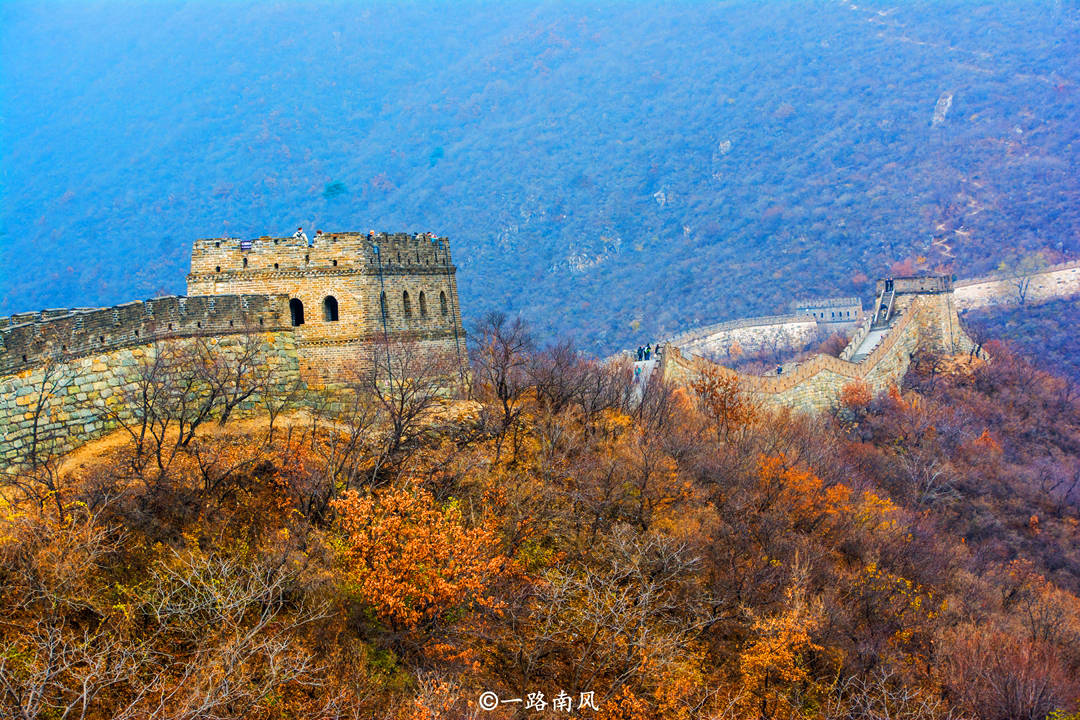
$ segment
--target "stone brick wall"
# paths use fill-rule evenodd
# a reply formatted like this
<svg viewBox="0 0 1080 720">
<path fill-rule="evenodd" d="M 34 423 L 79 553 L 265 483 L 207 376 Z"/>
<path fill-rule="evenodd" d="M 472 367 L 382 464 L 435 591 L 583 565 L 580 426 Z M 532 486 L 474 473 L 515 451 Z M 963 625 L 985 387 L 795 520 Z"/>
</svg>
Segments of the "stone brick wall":
<svg viewBox="0 0 1080 720">
<path fill-rule="evenodd" d="M 672 382 L 687 384 L 706 367 L 736 377 L 744 391 L 753 399 L 765 405 L 793 407 L 805 411 L 825 411 L 836 404 L 844 387 L 850 383 L 860 381 L 866 382 L 874 393 L 883 391 L 893 384 L 899 385 L 917 348 L 949 353 L 969 352 L 974 345 L 961 328 L 952 294 L 948 292 L 931 293 L 928 289 L 926 294 L 912 294 L 905 303 L 906 309 L 877 347 L 860 364 L 821 354 L 813 357 L 780 376 L 749 376 L 715 365 L 700 357 L 684 357 L 678 347 L 666 344 L 661 355 L 663 378 Z"/>
<path fill-rule="evenodd" d="M 466 349 L 449 241 L 428 235 L 336 233 L 318 236 L 311 245 L 297 239 L 264 237 L 250 242 L 226 238 L 195 241 L 186 297 L 166 297 L 109 308 L 49 310 L 0 318 L 0 462 L 10 462 L 24 451 L 34 435 L 51 437 L 66 450 L 107 431 L 128 411 L 118 404 L 144 365 L 160 353 L 196 342 L 209 343 L 214 354 L 225 362 L 252 338 L 258 338 L 263 367 L 286 380 L 305 383 L 309 389 L 331 388 L 349 372 L 373 367 L 373 355 L 384 343 L 407 344 L 413 356 L 446 369 L 447 382 L 460 381 L 465 370 Z"/>
<path fill-rule="evenodd" d="M 672 338 L 666 344 L 678 346 L 683 352 L 715 357 L 728 355 L 736 343 L 743 353 L 752 353 L 761 350 L 793 351 L 802 349 L 816 335 L 819 326 L 817 320 L 807 315 L 795 314 L 793 315 L 768 316 L 725 322 L 696 329 Z"/>
<path fill-rule="evenodd" d="M 15 373 L 48 361 L 64 361 L 90 354 L 102 354 L 122 347 L 144 344 L 153 340 L 235 333 L 241 331 L 263 331 L 289 329 L 287 297 L 262 294 L 209 297 L 163 297 L 141 302 L 133 302 L 111 308 L 55 310 L 21 314 L 0 319 L 0 375 Z"/>
<path fill-rule="evenodd" d="M 955 285 L 955 296 L 958 308 L 964 310 L 994 305 L 1015 305 L 1019 303 L 1019 296 L 1014 280 L 1000 274 L 993 274 L 959 281 Z M 1033 304 L 1056 298 L 1066 297 L 1080 293 L 1080 261 L 1073 261 L 1048 267 L 1045 271 L 1032 276 L 1028 288 L 1025 302 Z"/>
<path fill-rule="evenodd" d="M 313 238 L 311 246 L 298 239 L 265 237 L 250 241 L 224 238 L 195 241 L 188 283 L 188 293 L 205 295 L 268 292 L 286 295 L 294 310 L 302 308 L 303 320 L 290 313 L 303 374 L 311 383 L 331 383 L 343 367 L 363 359 L 367 348 L 381 340 L 407 340 L 432 353 L 453 353 L 458 362 L 465 362 L 465 332 L 461 322 L 456 277 L 448 240 L 427 235 L 332 233 Z"/>
<path fill-rule="evenodd" d="M 861 298 L 851 296 L 849 297 L 823 298 L 806 298 L 793 301 L 789 305 L 796 314 L 807 314 L 829 329 L 840 329 L 853 326 L 861 319 L 863 312 Z"/>
<path fill-rule="evenodd" d="M 7 464 L 24 457 L 35 437 L 48 440 L 51 451 L 66 452 L 117 427 L 116 416 L 125 421 L 133 416 L 125 401 L 136 388 L 137 382 L 157 354 L 200 342 L 210 344 L 213 353 L 226 362 L 244 352 L 250 337 L 257 343 L 261 371 L 271 373 L 276 384 L 299 383 L 300 376 L 294 337 L 292 331 L 279 329 L 266 332 L 222 332 L 211 337 L 171 337 L 144 344 L 131 344 L 79 357 L 43 362 L 0 379 L 0 464 Z M 237 410 L 238 415 L 254 409 L 260 398 L 256 395 Z"/>
<path fill-rule="evenodd" d="M 749 353 L 762 351 L 798 352 L 821 333 L 849 330 L 857 325 L 863 316 L 861 299 L 854 297 L 837 297 L 833 298 L 806 298 L 790 302 L 793 312 L 785 315 L 763 316 L 733 320 L 691 329 L 669 339 L 666 344 L 678 346 L 684 352 L 714 358 L 728 357 L 736 343 L 742 352 Z"/>
</svg>

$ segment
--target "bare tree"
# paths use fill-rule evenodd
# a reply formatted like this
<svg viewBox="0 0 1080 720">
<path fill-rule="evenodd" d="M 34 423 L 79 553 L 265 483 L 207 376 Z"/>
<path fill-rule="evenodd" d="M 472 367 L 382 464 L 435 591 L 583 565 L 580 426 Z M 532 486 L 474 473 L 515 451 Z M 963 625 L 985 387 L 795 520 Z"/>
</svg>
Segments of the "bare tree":
<svg viewBox="0 0 1080 720">
<path fill-rule="evenodd" d="M 379 427 L 386 419 L 370 390 L 370 368 L 354 365 L 343 368 L 342 376 L 345 380 L 342 386 L 322 396 L 324 401 L 308 405 L 312 420 L 309 433 L 300 443 L 290 442 L 293 435 L 291 427 L 284 448 L 288 453 L 304 444 L 313 450 L 306 463 L 292 463 L 287 456 L 282 465 L 288 469 L 290 479 L 288 489 L 297 508 L 311 521 L 318 523 L 327 517 L 331 502 L 343 492 L 361 482 L 384 455 L 386 447 L 380 443 Z"/>
<path fill-rule="evenodd" d="M 572 400 L 580 375 L 581 358 L 572 340 L 567 339 L 545 348 L 533 356 L 528 369 L 529 375 L 536 390 L 538 401 L 552 412 L 558 412 Z"/>
<path fill-rule="evenodd" d="M 961 720 L 964 716 L 951 709 L 938 695 L 910 687 L 893 670 L 880 667 L 866 677 L 852 676 L 839 682 L 836 692 L 829 695 L 824 708 L 824 717 L 828 720 Z"/>
<path fill-rule="evenodd" d="M 495 462 L 499 462 L 503 441 L 509 431 L 513 430 L 514 446 L 516 451 L 517 422 L 521 412 L 521 403 L 526 392 L 534 383 L 528 372 L 528 366 L 534 345 L 527 323 L 519 317 L 511 320 L 502 312 L 489 312 L 477 323 L 469 339 L 473 344 L 473 373 L 480 398 L 493 400 L 499 411 Z"/>
<path fill-rule="evenodd" d="M 258 375 L 257 383 L 259 400 L 267 414 L 268 419 L 266 443 L 270 444 L 273 440 L 276 422 L 279 416 L 293 407 L 303 396 L 306 389 L 305 385 L 297 375 L 277 371 L 271 366 L 267 366 Z"/>
<path fill-rule="evenodd" d="M 217 405 L 218 422 L 223 427 L 235 409 L 250 399 L 260 389 L 262 377 L 269 365 L 263 339 L 253 332 L 247 332 L 237 340 L 200 338 L 193 347 L 198 361 L 195 366 L 202 381 L 206 384 L 208 393 Z"/>
<path fill-rule="evenodd" d="M 509 599 L 513 610 L 504 614 L 507 632 L 484 643 L 506 661 L 500 663 L 502 678 L 513 690 L 524 691 L 535 677 L 558 677 L 563 686 L 589 688 L 599 678 L 607 679 L 606 695 L 597 697 L 598 705 L 616 695 L 624 685 L 633 683 L 647 662 L 674 663 L 684 653 L 688 642 L 708 624 L 709 612 L 693 581 L 698 562 L 683 545 L 657 534 L 639 536 L 627 526 L 620 526 L 596 548 L 596 563 L 569 565 L 551 571 L 543 581 L 523 588 Z M 527 616 L 528 623 L 518 624 Z"/>
<path fill-rule="evenodd" d="M 8 519 L 7 541 L 0 552 L 0 562 L 6 570 L 0 587 L 5 619 L 0 644 L 0 716 L 30 720 L 43 717 L 84 717 L 112 687 L 130 679 L 147 657 L 144 647 L 123 641 L 100 617 L 92 591 L 107 558 L 120 548 L 124 534 L 119 528 L 103 523 L 104 508 L 94 511 L 81 504 L 68 505 L 66 517 L 50 523 L 30 515 Z"/>
<path fill-rule="evenodd" d="M 94 406 L 104 417 L 127 433 L 131 441 L 131 470 L 141 477 L 147 463 L 153 461 L 157 464 L 159 482 L 163 479 L 178 454 L 190 446 L 201 426 L 215 418 L 223 426 L 232 414 L 255 396 L 262 389 L 271 395 L 279 381 L 267 360 L 261 338 L 256 334 L 246 334 L 235 338 L 158 342 L 144 355 L 131 380 L 119 390 L 119 403 L 97 398 Z M 285 404 L 274 400 L 275 416 Z"/>
<path fill-rule="evenodd" d="M 573 399 L 582 411 L 586 431 L 591 432 L 596 419 L 604 410 L 617 409 L 629 412 L 633 403 L 633 377 L 631 364 L 627 359 L 615 360 L 604 363 L 583 358 L 578 367 L 578 381 L 574 387 Z"/>
<path fill-rule="evenodd" d="M 170 643 L 187 649 L 186 654 L 160 657 L 167 665 L 136 706 L 128 706 L 143 716 L 184 720 L 207 717 L 243 717 L 285 685 L 313 688 L 319 685 L 320 668 L 315 664 L 312 653 L 295 640 L 299 630 L 327 615 L 325 607 L 307 605 L 298 591 L 299 571 L 282 558 L 264 557 L 251 564 L 214 554 L 206 556 L 175 553 L 172 559 L 158 563 L 152 573 L 151 594 L 144 609 Z"/>
<path fill-rule="evenodd" d="M 359 380 L 366 396 L 370 397 L 387 427 L 384 441 L 372 467 L 372 483 L 377 482 L 380 473 L 390 461 L 401 458 L 412 448 L 432 410 L 446 398 L 456 383 L 457 371 L 457 358 L 433 349 L 427 349 L 416 343 L 391 339 L 378 342 L 372 350 L 373 362 L 363 371 Z"/>
<path fill-rule="evenodd" d="M 1002 262 L 998 269 L 1007 276 L 1009 284 L 1013 290 L 1018 304 L 1022 306 L 1025 304 L 1032 279 L 1037 275 L 1045 271 L 1048 266 L 1046 259 L 1041 252 L 1035 252 L 1014 259 L 1008 262 Z"/>
<path fill-rule="evenodd" d="M 33 385 L 30 403 L 27 407 L 30 421 L 29 432 L 23 443 L 24 451 L 0 471 L 0 479 L 7 486 L 34 500 L 40 506 L 51 500 L 58 515 L 63 516 L 64 496 L 62 485 L 62 463 L 68 432 L 56 415 L 63 406 L 68 388 L 77 377 L 75 372 L 64 364 L 47 361 L 36 373 L 38 378 Z"/>
<path fill-rule="evenodd" d="M 98 399 L 89 402 L 110 423 L 123 429 L 130 437 L 132 451 L 130 456 L 131 470 L 139 476 L 150 458 L 152 439 L 150 431 L 157 415 L 162 412 L 165 399 L 169 392 L 169 375 L 164 342 L 157 342 L 146 353 L 138 365 L 132 380 L 119 391 L 119 402 L 107 403 Z"/>
</svg>

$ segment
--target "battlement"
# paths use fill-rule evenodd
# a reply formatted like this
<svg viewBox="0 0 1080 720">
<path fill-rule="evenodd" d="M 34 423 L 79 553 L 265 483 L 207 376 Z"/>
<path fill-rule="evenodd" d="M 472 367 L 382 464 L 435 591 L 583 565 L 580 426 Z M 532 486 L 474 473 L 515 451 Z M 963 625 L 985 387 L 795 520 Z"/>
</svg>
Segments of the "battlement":
<svg viewBox="0 0 1080 720">
<path fill-rule="evenodd" d="M 748 328 L 762 328 L 772 326 L 782 326 L 801 323 L 815 323 L 804 314 L 789 314 L 786 315 L 762 316 L 726 321 L 693 329 L 672 337 L 665 342 L 665 344 L 683 347 L 699 343 L 721 333 Z"/>
<path fill-rule="evenodd" d="M 926 294 L 945 293 L 953 291 L 953 281 L 951 276 L 944 275 L 918 276 L 878 279 L 876 286 L 877 296 L 888 290 L 898 295 L 903 294 Z"/>
<path fill-rule="evenodd" d="M 663 378 L 687 384 L 705 369 L 733 378 L 754 400 L 773 405 L 795 407 L 811 410 L 826 410 L 837 403 L 845 386 L 852 382 L 866 382 L 872 392 L 880 392 L 901 382 L 917 349 L 930 349 L 947 353 L 970 352 L 974 346 L 961 327 L 950 295 L 935 289 L 918 289 L 912 292 L 906 312 L 898 316 L 875 347 L 855 361 L 849 356 L 840 358 L 819 354 L 790 368 L 785 368 L 782 374 L 758 376 L 744 374 L 715 364 L 699 356 L 686 357 L 677 346 L 665 346 L 661 354 Z"/>
<path fill-rule="evenodd" d="M 285 295 L 254 294 L 182 297 L 168 296 L 106 308 L 55 309 L 0 318 L 0 374 L 13 374 L 50 360 L 63 360 L 171 338 L 290 329 L 288 299 Z"/>
<path fill-rule="evenodd" d="M 1014 276 L 1006 272 L 992 272 L 985 275 L 956 280 L 955 285 L 957 289 L 998 282 L 1007 282 Z M 1041 276 L 1052 275 L 1067 271 L 1080 269 L 1080 259 L 1068 261 L 1049 265 L 1031 274 L 1032 278 Z"/>
<path fill-rule="evenodd" d="M 313 273 L 325 275 L 372 274 L 439 274 L 453 271 L 449 239 L 428 234 L 382 233 L 371 235 L 355 232 L 340 232 L 313 236 L 310 244 L 294 237 L 280 238 L 265 236 L 251 240 L 232 238 L 197 239 L 193 247 L 189 282 L 298 276 Z"/>
<path fill-rule="evenodd" d="M 843 325 L 856 323 L 862 315 L 863 307 L 859 297 L 810 298 L 799 299 L 791 302 L 789 307 L 796 313 L 806 314 L 811 316 L 820 323 Z"/>
<path fill-rule="evenodd" d="M 304 376 L 311 381 L 328 381 L 364 355 L 373 343 L 388 338 L 412 342 L 463 358 L 465 334 L 457 302 L 456 270 L 451 260 L 449 240 L 428 234 L 405 234 L 341 232 L 312 236 L 310 244 L 302 239 L 263 237 L 251 241 L 232 238 L 204 239 L 194 242 L 187 288 L 190 295 L 241 295 L 251 293 L 274 293 L 288 298 L 288 316 Z"/>
<path fill-rule="evenodd" d="M 861 302 L 860 298 L 853 296 L 845 297 L 803 298 L 794 300 L 788 305 L 794 312 L 803 312 L 811 308 L 824 308 L 858 306 L 861 308 Z"/>
</svg>

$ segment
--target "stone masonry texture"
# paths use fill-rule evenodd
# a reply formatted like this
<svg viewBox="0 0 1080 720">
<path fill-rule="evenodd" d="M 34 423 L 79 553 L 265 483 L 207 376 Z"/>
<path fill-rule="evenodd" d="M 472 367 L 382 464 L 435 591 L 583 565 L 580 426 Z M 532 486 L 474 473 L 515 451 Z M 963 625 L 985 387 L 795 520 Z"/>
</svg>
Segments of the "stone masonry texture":
<svg viewBox="0 0 1080 720">
<path fill-rule="evenodd" d="M 312 382 L 330 382 L 343 366 L 363 360 L 370 345 L 386 339 L 414 343 L 426 352 L 454 356 L 464 363 L 465 349 L 454 266 L 451 262 L 449 240 L 426 235 L 335 233 L 314 237 L 311 245 L 295 238 L 261 238 L 251 241 L 222 238 L 195 242 L 187 291 L 193 295 L 232 295 L 255 292 L 272 293 L 288 296 L 302 374 Z"/>
<path fill-rule="evenodd" d="M 187 297 L 164 297 L 107 308 L 55 309 L 0 317 L 0 464 L 20 456 L 34 437 L 51 436 L 60 448 L 70 449 L 111 429 L 125 415 L 121 404 L 144 365 L 158 353 L 192 342 L 208 342 L 224 357 L 237 352 L 247 337 L 258 340 L 261 356 L 283 383 L 296 382 L 311 388 L 330 387 L 344 370 L 370 364 L 381 342 L 406 342 L 428 356 L 447 359 L 464 371 L 465 337 L 449 240 L 428 235 L 345 233 L 318 234 L 309 244 L 296 238 L 206 239 L 194 243 Z M 917 349 L 954 353 L 971 351 L 972 342 L 963 331 L 957 310 L 1017 302 L 1014 279 L 993 275 L 954 283 L 947 277 L 896 278 L 896 319 L 882 342 L 858 363 L 819 354 L 781 376 L 737 376 L 747 392 L 765 403 L 820 411 L 834 406 L 845 384 L 863 380 L 876 392 L 899 383 Z M 664 378 L 686 383 L 708 362 L 690 352 L 723 349 L 735 342 L 746 348 L 786 341 L 805 342 L 816 321 L 831 321 L 834 310 L 843 310 L 843 321 L 863 311 L 857 298 L 841 298 L 793 302 L 794 315 L 747 319 L 689 331 L 666 345 L 661 364 Z M 1080 293 L 1080 261 L 1052 266 L 1030 278 L 1028 303 Z M 250 409 L 259 401 L 256 396 L 240 412 Z M 856 333 L 856 343 L 868 328 L 868 324 Z"/>
<path fill-rule="evenodd" d="M 961 326 L 950 280 L 942 277 L 897 280 L 896 303 L 898 317 L 879 345 L 858 364 L 823 354 L 813 357 L 780 376 L 750 376 L 713 364 L 701 357 L 684 357 L 678 346 L 665 346 L 661 355 L 663 378 L 683 385 L 691 382 L 706 366 L 734 376 L 745 393 L 755 401 L 767 406 L 788 407 L 811 412 L 827 410 L 835 406 L 845 386 L 854 382 L 865 382 L 873 393 L 885 391 L 892 385 L 899 385 L 916 351 L 923 350 L 951 354 L 972 352 L 974 345 Z"/>
<path fill-rule="evenodd" d="M 334 233 L 315 236 L 310 244 L 296 238 L 206 239 L 194 242 L 187 297 L 165 297 L 108 308 L 46 310 L 0 318 L 0 464 L 22 456 L 34 438 L 49 437 L 57 450 L 71 449 L 114 428 L 126 415 L 121 400 L 129 395 L 144 366 L 160 353 L 199 341 L 227 359 L 255 338 L 261 359 L 279 382 L 303 384 L 310 389 L 333 387 L 343 372 L 370 367 L 380 343 L 405 343 L 423 357 L 445 362 L 463 372 L 466 348 L 449 240 L 428 235 Z M 255 395 L 239 412 L 252 409 L 260 399 Z"/>
</svg>

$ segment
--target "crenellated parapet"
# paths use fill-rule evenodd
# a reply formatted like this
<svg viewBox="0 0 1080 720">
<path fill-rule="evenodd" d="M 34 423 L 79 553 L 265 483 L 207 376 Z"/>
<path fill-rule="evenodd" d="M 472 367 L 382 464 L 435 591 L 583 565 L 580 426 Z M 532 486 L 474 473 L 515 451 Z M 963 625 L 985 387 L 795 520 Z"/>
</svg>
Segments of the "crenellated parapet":
<svg viewBox="0 0 1080 720">
<path fill-rule="evenodd" d="M 892 278 L 880 284 L 879 304 L 886 295 L 895 293 L 897 311 L 887 326 L 873 328 L 868 317 L 840 358 L 819 354 L 779 373 L 759 376 L 745 374 L 717 365 L 702 357 L 684 354 L 677 344 L 665 346 L 661 355 L 663 378 L 678 383 L 689 383 L 706 368 L 733 377 L 750 397 L 765 405 L 792 407 L 814 411 L 826 410 L 837 404 L 844 388 L 851 383 L 865 383 L 872 392 L 881 392 L 891 386 L 900 384 L 916 352 L 924 350 L 949 354 L 970 352 L 975 347 L 963 330 L 956 310 L 950 277 Z"/>
<path fill-rule="evenodd" d="M 837 327 L 853 325 L 859 321 L 863 311 L 861 298 L 853 296 L 846 297 L 802 298 L 791 302 L 790 307 L 794 313 L 808 315 L 824 326 L 829 327 Z"/>
<path fill-rule="evenodd" d="M 1075 260 L 1051 265 L 1038 271 L 1025 274 L 996 273 L 957 281 L 955 285 L 955 295 L 959 309 L 966 310 L 990 306 L 1020 304 L 1021 295 L 1020 291 L 1023 287 L 1023 301 L 1027 304 L 1037 304 L 1058 298 L 1069 297 L 1080 294 L 1080 261 Z"/>
<path fill-rule="evenodd" d="M 25 461 L 29 447 L 38 447 L 46 436 L 54 451 L 66 451 L 121 424 L 131 416 L 130 398 L 137 398 L 140 379 L 169 358 L 184 358 L 178 367 L 197 362 L 235 364 L 262 381 L 237 412 L 254 410 L 267 386 L 320 388 L 375 369 L 380 349 L 391 343 L 406 345 L 415 361 L 444 373 L 449 385 L 464 379 L 465 341 L 449 240 L 429 234 L 347 233 L 314 234 L 309 242 L 301 238 L 205 239 L 194 242 L 186 297 L 164 297 L 110 307 L 45 310 L 0 318 L 0 465 Z"/>
<path fill-rule="evenodd" d="M 308 242 L 294 237 L 262 237 L 250 240 L 231 238 L 197 239 L 193 246 L 189 285 L 275 278 L 295 278 L 314 273 L 326 277 L 362 274 L 438 274 L 453 273 L 455 269 L 451 261 L 449 239 L 428 234 L 385 233 L 371 234 L 343 232 L 327 233 L 312 237 Z"/>
<path fill-rule="evenodd" d="M 405 341 L 437 354 L 454 356 L 459 366 L 465 363 L 465 333 L 459 308 L 456 275 L 447 238 L 427 234 L 341 232 L 313 235 L 308 242 L 301 238 L 262 237 L 248 241 L 232 238 L 202 239 L 194 243 L 187 291 L 193 295 L 228 295 L 261 292 L 281 294 L 288 298 L 289 323 L 295 335 L 302 371 L 313 382 L 331 382 L 337 375 L 366 358 L 373 344 L 385 341 Z"/>
<path fill-rule="evenodd" d="M 195 296 L 183 297 L 167 296 L 105 308 L 87 309 L 46 310 L 36 313 L 24 313 L 0 319 L 0 375 L 13 374 L 49 361 L 56 362 L 172 338 L 221 335 L 289 329 L 288 297 L 278 295 L 252 294 L 247 295 Z"/>
</svg>

